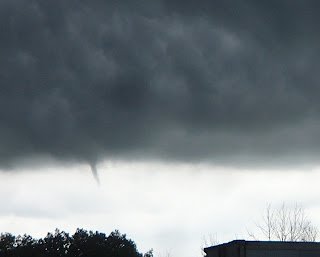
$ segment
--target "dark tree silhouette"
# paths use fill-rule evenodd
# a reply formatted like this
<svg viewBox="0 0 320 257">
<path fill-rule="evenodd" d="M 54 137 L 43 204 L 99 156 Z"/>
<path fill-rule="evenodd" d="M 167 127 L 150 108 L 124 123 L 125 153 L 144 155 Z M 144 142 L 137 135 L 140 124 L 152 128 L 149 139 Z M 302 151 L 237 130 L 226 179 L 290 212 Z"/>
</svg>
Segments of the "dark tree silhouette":
<svg viewBox="0 0 320 257">
<path fill-rule="evenodd" d="M 15 236 L 9 233 L 2 233 L 0 236 L 0 254 L 1 252 L 0 256 L 12 256 L 11 253 L 12 249 L 14 249 L 15 245 Z"/>
<path fill-rule="evenodd" d="M 0 234 L 0 257 L 153 257 L 152 249 L 144 254 L 138 252 L 136 245 L 131 239 L 127 239 L 125 234 L 122 234 L 117 230 L 113 232 L 107 237 L 104 233 L 89 231 L 82 229 L 77 229 L 75 233 L 71 236 L 66 232 L 56 229 L 54 233 L 48 233 L 46 237 L 39 239 L 35 239 L 30 236 L 31 235 L 15 236 L 9 233 Z"/>
</svg>

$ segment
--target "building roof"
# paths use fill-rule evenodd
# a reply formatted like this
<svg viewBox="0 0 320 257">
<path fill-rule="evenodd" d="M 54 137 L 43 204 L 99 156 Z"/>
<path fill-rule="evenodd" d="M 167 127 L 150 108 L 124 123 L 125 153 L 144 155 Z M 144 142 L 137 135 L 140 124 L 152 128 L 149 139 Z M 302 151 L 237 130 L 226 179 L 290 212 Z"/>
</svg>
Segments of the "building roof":
<svg viewBox="0 0 320 257">
<path fill-rule="evenodd" d="M 253 241 L 239 240 L 235 240 L 230 242 L 212 246 L 210 247 L 204 248 L 204 252 L 207 253 L 217 249 L 229 247 L 239 246 L 243 246 L 247 248 L 264 250 L 269 249 L 293 250 L 307 249 L 314 250 L 320 250 L 320 242 L 300 242 L 272 241 Z"/>
</svg>

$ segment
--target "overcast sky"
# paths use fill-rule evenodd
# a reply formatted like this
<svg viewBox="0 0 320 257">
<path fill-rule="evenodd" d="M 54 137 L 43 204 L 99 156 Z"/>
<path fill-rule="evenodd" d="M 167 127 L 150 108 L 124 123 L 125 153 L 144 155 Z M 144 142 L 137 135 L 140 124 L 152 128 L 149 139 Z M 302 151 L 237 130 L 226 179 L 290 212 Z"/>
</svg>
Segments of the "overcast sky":
<svg viewBox="0 0 320 257">
<path fill-rule="evenodd" d="M 315 183 L 318 176 L 320 141 L 319 67 L 320 41 L 318 30 L 320 2 L 315 0 L 223 1 L 204 0 L 200 1 L 161 0 L 85 1 L 1 0 L 0 5 L 0 185 L 2 195 L 6 196 L 0 208 L 0 230 L 39 235 L 56 227 L 73 230 L 77 227 L 103 230 L 124 229 L 144 249 L 153 247 L 160 255 L 172 250 L 172 255 L 195 256 L 201 243 L 201 235 L 217 233 L 224 241 L 246 236 L 246 228 L 267 202 L 297 201 L 302 203 L 316 217 L 320 207 L 314 197 L 318 194 Z M 97 186 L 90 172 L 90 167 L 100 173 L 101 187 Z"/>
</svg>

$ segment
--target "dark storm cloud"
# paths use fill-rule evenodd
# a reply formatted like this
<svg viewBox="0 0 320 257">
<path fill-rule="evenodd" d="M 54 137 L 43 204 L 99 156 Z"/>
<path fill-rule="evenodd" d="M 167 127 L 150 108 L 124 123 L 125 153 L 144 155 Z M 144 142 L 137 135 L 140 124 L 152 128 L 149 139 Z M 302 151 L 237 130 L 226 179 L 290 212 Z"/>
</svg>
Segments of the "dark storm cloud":
<svg viewBox="0 0 320 257">
<path fill-rule="evenodd" d="M 318 15 L 319 5 L 317 1 L 128 1 L 49 1 L 3 0 L 0 4 L 0 161 L 2 166 L 13 164 L 20 160 L 49 156 L 59 160 L 95 162 L 103 158 L 164 158 L 196 161 L 206 159 L 225 163 L 258 160 L 266 162 L 273 159 L 290 159 L 298 156 L 315 158 L 320 148 L 320 107 L 318 100 L 320 94 L 318 85 L 320 44 L 318 29 L 320 22 Z"/>
</svg>

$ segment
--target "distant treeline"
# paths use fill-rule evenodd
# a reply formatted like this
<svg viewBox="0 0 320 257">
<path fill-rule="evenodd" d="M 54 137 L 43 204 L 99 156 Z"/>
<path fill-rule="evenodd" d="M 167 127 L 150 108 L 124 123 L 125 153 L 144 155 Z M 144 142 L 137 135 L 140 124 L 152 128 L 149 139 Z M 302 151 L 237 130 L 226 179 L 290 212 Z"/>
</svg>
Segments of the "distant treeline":
<svg viewBox="0 0 320 257">
<path fill-rule="evenodd" d="M 9 233 L 2 233 L 0 236 L 0 257 L 153 257 L 152 250 L 144 254 L 138 252 L 136 245 L 131 239 L 127 239 L 125 234 L 122 234 L 117 230 L 113 232 L 107 237 L 104 233 L 89 231 L 82 229 L 77 229 L 75 233 L 71 236 L 66 232 L 56 229 L 54 233 L 48 233 L 46 237 L 39 239 L 35 239 L 30 236 L 31 235 L 15 236 Z"/>
</svg>

